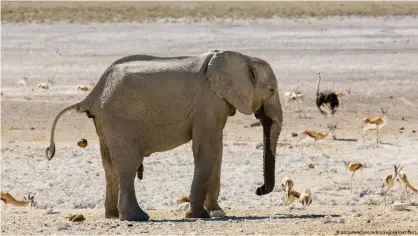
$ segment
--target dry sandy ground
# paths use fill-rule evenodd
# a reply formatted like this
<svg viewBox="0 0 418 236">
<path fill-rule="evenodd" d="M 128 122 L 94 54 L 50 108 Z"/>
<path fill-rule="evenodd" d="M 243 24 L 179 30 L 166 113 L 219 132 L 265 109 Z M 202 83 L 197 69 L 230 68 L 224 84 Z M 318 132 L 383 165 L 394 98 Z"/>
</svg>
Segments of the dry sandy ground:
<svg viewBox="0 0 418 236">
<path fill-rule="evenodd" d="M 418 186 L 418 135 L 417 131 L 418 97 L 418 20 L 413 18 L 333 18 L 323 19 L 220 22 L 191 24 L 187 23 L 113 24 L 2 24 L 1 169 L 1 188 L 20 199 L 30 191 L 36 192 L 37 209 L 13 209 L 2 204 L 1 220 L 2 234 L 263 234 L 335 234 L 339 230 L 413 230 L 418 233 L 417 205 L 407 203 L 403 210 L 395 210 L 393 205 L 384 206 L 379 192 L 383 179 L 392 172 L 392 165 L 399 161 L 413 184 Z M 198 54 L 214 49 L 230 49 L 261 57 L 270 62 L 278 78 L 281 94 L 298 86 L 306 95 L 304 106 L 308 119 L 300 119 L 297 112 L 285 116 L 285 126 L 279 140 L 276 169 L 276 188 L 271 194 L 261 197 L 255 196 L 255 189 L 262 181 L 262 151 L 255 148 L 262 140 L 261 127 L 248 127 L 256 121 L 254 117 L 239 114 L 229 119 L 224 132 L 225 143 L 222 170 L 220 201 L 230 218 L 192 221 L 182 221 L 183 212 L 176 210 L 175 200 L 179 195 L 188 193 L 191 184 L 193 165 L 190 143 L 165 153 L 156 153 L 145 159 L 144 179 L 135 183 L 139 204 L 153 217 L 153 222 L 128 224 L 117 220 L 104 220 L 104 173 L 101 165 L 97 138 L 91 120 L 74 112 L 66 115 L 60 120 L 56 133 L 57 153 L 49 163 L 44 156 L 54 115 L 65 106 L 82 99 L 86 94 L 77 91 L 77 85 L 95 83 L 108 65 L 119 57 L 130 54 L 143 53 L 165 56 Z M 351 88 L 351 94 L 341 98 L 342 107 L 334 119 L 324 120 L 314 105 L 317 71 L 323 72 L 322 88 Z M 301 191 L 310 187 L 314 199 L 312 205 L 305 209 L 300 209 L 300 203 L 291 209 L 283 204 L 283 193 L 278 186 L 285 174 L 291 174 L 295 182 L 295 189 Z M 299 147 L 291 134 L 304 128 L 324 130 L 329 122 L 338 122 L 337 140 L 329 139 L 318 142 L 318 150 L 313 150 L 305 140 Z M 389 108 L 389 120 L 382 133 L 383 144 L 375 146 L 375 132 L 368 133 L 364 144 L 361 138 L 361 117 L 380 113 L 380 107 Z M 345 171 L 342 160 L 358 160 L 365 163 L 363 187 L 366 196 L 360 197 L 361 186 L 350 193 L 350 174 Z M 66 221 L 65 215 L 76 212 L 84 214 L 88 220 L 82 223 L 70 223 L 66 229 L 58 230 L 58 225 Z M 390 203 L 399 201 L 399 184 L 396 183 L 388 199 Z M 49 90 L 38 89 L 36 84 L 52 79 L 54 83 Z M 88 138 L 89 146 L 84 149 L 76 147 L 78 138 Z M 16 82 L 25 76 L 29 77 L 27 87 L 21 89 Z M 46 214 L 46 208 L 53 208 L 58 214 Z M 307 169 L 308 162 L 315 163 L 315 169 Z M 357 187 L 360 175 L 354 178 Z M 304 147 L 303 156 L 299 148 Z M 330 220 L 326 215 L 334 215 Z"/>
</svg>

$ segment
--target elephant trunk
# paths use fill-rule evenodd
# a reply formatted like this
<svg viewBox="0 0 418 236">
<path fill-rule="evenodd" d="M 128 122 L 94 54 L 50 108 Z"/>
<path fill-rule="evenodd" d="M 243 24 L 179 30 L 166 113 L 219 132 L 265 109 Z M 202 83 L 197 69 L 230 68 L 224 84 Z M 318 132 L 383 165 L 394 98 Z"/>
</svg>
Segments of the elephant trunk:
<svg viewBox="0 0 418 236">
<path fill-rule="evenodd" d="M 264 177 L 264 184 L 256 189 L 256 194 L 260 196 L 270 193 L 273 189 L 275 185 L 275 166 L 276 150 L 278 138 L 280 134 L 281 130 L 282 122 L 281 124 L 282 119 L 279 118 L 273 119 L 267 116 L 264 110 L 264 107 L 263 107 L 255 113 L 257 119 L 258 117 L 263 128 L 263 133 L 264 151 L 263 155 Z"/>
</svg>

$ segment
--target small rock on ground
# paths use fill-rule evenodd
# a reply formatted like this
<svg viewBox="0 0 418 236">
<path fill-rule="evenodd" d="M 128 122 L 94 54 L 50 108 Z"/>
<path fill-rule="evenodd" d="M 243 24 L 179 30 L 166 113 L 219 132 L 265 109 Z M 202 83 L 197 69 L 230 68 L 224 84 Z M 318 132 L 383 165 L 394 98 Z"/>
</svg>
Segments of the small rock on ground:
<svg viewBox="0 0 418 236">
<path fill-rule="evenodd" d="M 250 123 L 250 127 L 256 127 L 261 125 L 261 123 L 259 122 L 255 122 L 251 124 Z"/>
<path fill-rule="evenodd" d="M 69 224 L 65 222 L 61 222 L 63 223 L 59 223 L 57 226 L 57 230 L 59 230 L 57 231 L 64 230 L 68 229 L 69 225 Z"/>
</svg>

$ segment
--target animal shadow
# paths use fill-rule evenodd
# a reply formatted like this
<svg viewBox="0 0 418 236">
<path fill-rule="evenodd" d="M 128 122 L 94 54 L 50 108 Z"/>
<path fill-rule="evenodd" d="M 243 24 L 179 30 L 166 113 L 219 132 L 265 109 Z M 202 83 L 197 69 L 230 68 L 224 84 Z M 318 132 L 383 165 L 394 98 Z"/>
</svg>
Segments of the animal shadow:
<svg viewBox="0 0 418 236">
<path fill-rule="evenodd" d="M 231 220 L 242 221 L 253 221 L 269 219 L 312 219 L 323 218 L 327 215 L 319 214 L 306 214 L 302 215 L 282 214 L 274 214 L 276 215 L 268 216 L 229 216 L 221 218 L 196 219 L 172 219 L 152 220 L 149 221 L 153 222 L 160 222 L 162 223 L 167 222 L 176 223 L 180 223 L 184 222 L 185 223 L 194 222 L 198 220 L 207 221 L 227 221 Z M 341 215 L 329 215 L 332 217 L 341 217 Z"/>
<path fill-rule="evenodd" d="M 383 143 L 378 143 L 366 144 L 359 148 L 356 149 L 360 149 L 373 148 L 377 148 L 382 146 L 385 145 L 400 147 L 401 147 L 400 145 L 392 143 L 382 142 Z"/>
<path fill-rule="evenodd" d="M 314 119 L 314 118 L 310 116 L 306 116 L 304 117 L 300 117 L 298 118 L 305 119 Z M 299 114 L 303 112 L 304 111 L 296 111 L 293 113 L 298 113 Z"/>
<path fill-rule="evenodd" d="M 339 141 L 352 142 L 356 142 L 359 140 L 355 138 L 337 138 L 334 140 Z"/>
<path fill-rule="evenodd" d="M 198 220 L 205 221 L 222 221 L 235 220 L 239 221 L 250 220 L 259 220 L 270 219 L 270 216 L 229 216 L 225 217 L 206 218 L 192 219 L 171 219 L 153 220 L 150 221 L 154 222 L 166 222 L 179 223 L 183 222 L 185 223 L 190 222 L 194 222 Z"/>
<path fill-rule="evenodd" d="M 277 219 L 312 219 L 323 218 L 327 216 L 328 215 L 318 214 L 305 214 L 301 215 L 283 214 L 277 214 L 270 218 Z M 328 216 L 335 217 L 341 217 L 341 215 L 339 215 L 334 214 Z"/>
<path fill-rule="evenodd" d="M 400 145 L 392 143 L 385 142 L 381 142 L 380 144 L 393 146 L 402 147 Z"/>
<path fill-rule="evenodd" d="M 332 157 L 328 155 L 324 153 L 323 152 L 322 156 L 327 158 L 331 158 Z"/>
</svg>

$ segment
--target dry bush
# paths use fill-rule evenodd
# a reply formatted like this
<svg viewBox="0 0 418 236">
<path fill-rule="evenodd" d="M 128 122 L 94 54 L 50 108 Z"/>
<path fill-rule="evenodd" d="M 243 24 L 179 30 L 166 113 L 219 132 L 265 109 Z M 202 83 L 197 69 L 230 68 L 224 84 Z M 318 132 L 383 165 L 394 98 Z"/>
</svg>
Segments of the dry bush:
<svg viewBox="0 0 418 236">
<path fill-rule="evenodd" d="M 1 4 L 1 20 L 9 22 L 52 22 L 59 21 L 82 22 L 130 22 L 135 21 L 139 22 L 148 21 L 153 21 L 159 19 L 177 19 L 184 18 L 196 21 L 202 20 L 225 19 L 266 19 L 275 17 L 290 18 L 313 17 L 344 16 L 378 16 L 401 15 L 417 15 L 418 11 L 418 2 L 3 2 Z"/>
</svg>

